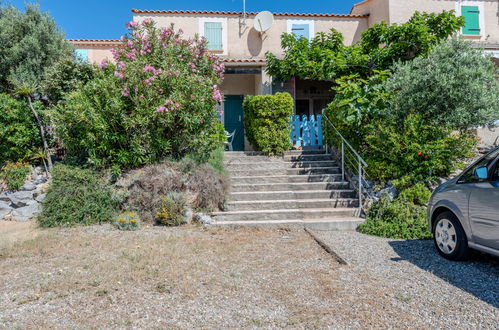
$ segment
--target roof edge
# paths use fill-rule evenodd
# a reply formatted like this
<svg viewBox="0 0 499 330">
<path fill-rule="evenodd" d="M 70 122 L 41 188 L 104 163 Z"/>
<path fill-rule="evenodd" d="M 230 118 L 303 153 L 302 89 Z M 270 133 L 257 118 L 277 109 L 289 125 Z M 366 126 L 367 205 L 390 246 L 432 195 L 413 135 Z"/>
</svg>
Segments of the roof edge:
<svg viewBox="0 0 499 330">
<path fill-rule="evenodd" d="M 135 14 L 180 14 L 203 15 L 215 15 L 234 16 L 238 16 L 244 14 L 241 12 L 211 11 L 181 10 L 146 10 L 132 9 L 131 11 Z M 350 18 L 366 18 L 370 15 L 368 15 L 337 14 L 325 13 L 324 14 L 318 13 L 272 13 L 278 17 L 327 17 Z M 255 16 L 259 13 L 253 12 L 247 12 L 246 14 L 249 16 Z"/>
</svg>

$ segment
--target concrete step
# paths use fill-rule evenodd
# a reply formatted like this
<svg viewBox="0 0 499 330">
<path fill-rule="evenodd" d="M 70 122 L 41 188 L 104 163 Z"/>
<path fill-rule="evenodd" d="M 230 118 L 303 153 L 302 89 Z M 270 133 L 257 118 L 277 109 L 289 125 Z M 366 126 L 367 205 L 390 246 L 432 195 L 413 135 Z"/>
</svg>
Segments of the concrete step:
<svg viewBox="0 0 499 330">
<path fill-rule="evenodd" d="M 245 226 L 258 227 L 262 226 L 267 227 L 302 227 L 314 230 L 331 230 L 342 231 L 355 230 L 358 226 L 364 222 L 363 218 L 344 218 L 322 219 L 307 219 L 299 220 L 295 219 L 285 220 L 275 220 L 253 221 L 215 221 L 212 225 L 223 227 L 240 227 Z"/>
<path fill-rule="evenodd" d="M 268 210 L 261 209 L 259 210 L 243 210 L 237 211 L 217 212 L 211 213 L 215 221 L 259 221 L 282 220 L 325 219 L 347 218 L 356 217 L 358 216 L 358 208 L 318 208 L 300 209 L 296 208 Z"/>
<path fill-rule="evenodd" d="M 266 156 L 264 152 L 258 151 L 225 151 L 224 154 L 225 158 L 235 157 L 248 156 Z M 311 150 L 289 150 L 284 152 L 283 156 L 290 155 L 311 155 L 326 154 L 324 147 L 319 149 Z"/>
<path fill-rule="evenodd" d="M 282 174 L 280 175 L 262 175 L 264 176 L 255 175 L 249 176 L 245 175 L 237 176 L 233 176 L 230 178 L 232 185 L 249 184 L 260 184 L 289 183 L 314 183 L 318 182 L 323 183 L 333 183 L 341 182 L 342 178 L 341 174 L 324 174 L 302 175 L 286 175 Z"/>
<path fill-rule="evenodd" d="M 358 207 L 358 199 L 354 198 L 340 198 L 332 199 L 326 198 L 324 199 L 302 199 L 280 200 L 269 200 L 247 201 L 231 201 L 227 203 L 228 210 L 238 211 L 241 210 L 261 210 L 292 209 L 321 208 L 335 208 Z"/>
<path fill-rule="evenodd" d="M 340 198 L 355 198 L 356 195 L 355 191 L 344 189 L 342 190 L 319 190 L 297 191 L 267 191 L 245 192 L 232 192 L 230 195 L 230 201 L 256 201 L 281 200 L 324 199 L 333 198 L 331 199 Z"/>
<path fill-rule="evenodd" d="M 288 154 L 284 155 L 283 160 L 286 161 L 323 161 L 332 160 L 333 158 L 331 154 L 327 154 L 323 153 L 325 154 L 297 154 L 299 155 Z"/>
<path fill-rule="evenodd" d="M 294 162 L 274 161 L 261 162 L 239 163 L 226 163 L 225 166 L 229 172 L 234 171 L 251 169 L 252 170 L 261 169 L 259 170 L 279 169 L 302 168 L 314 168 L 333 167 L 337 167 L 339 166 L 337 162 L 332 160 L 325 161 L 298 161 Z"/>
<path fill-rule="evenodd" d="M 233 184 L 231 187 L 231 192 L 245 192 L 268 191 L 293 191 L 316 190 L 325 190 L 346 189 L 350 188 L 348 182 L 302 182 L 298 183 L 271 183 L 237 184 Z"/>
<path fill-rule="evenodd" d="M 252 169 L 236 170 L 232 170 L 228 169 L 231 177 L 252 176 L 261 176 L 284 175 L 301 175 L 324 174 L 339 174 L 341 170 L 339 167 L 332 166 L 330 167 L 324 167 L 302 168 L 292 168 L 284 169 L 280 168 L 270 169 Z"/>
</svg>

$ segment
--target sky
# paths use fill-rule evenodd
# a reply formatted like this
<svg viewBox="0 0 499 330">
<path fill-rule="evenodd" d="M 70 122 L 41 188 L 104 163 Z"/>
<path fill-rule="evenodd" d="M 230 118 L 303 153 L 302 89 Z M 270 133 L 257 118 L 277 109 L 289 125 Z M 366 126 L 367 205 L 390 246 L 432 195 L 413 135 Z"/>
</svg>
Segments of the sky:
<svg viewBox="0 0 499 330">
<path fill-rule="evenodd" d="M 65 33 L 67 38 L 78 39 L 117 39 L 126 32 L 124 24 L 132 19 L 131 9 L 170 10 L 197 10 L 242 11 L 243 0 L 184 0 L 178 1 L 156 0 L 88 0 L 84 1 L 72 0 L 0 0 L 0 3 L 7 3 L 23 9 L 26 2 L 38 2 L 42 10 L 50 13 Z M 325 13 L 348 14 L 353 4 L 362 0 L 307 0 L 303 1 L 291 0 L 246 0 L 247 11 L 256 12 L 267 10 L 274 12 L 305 13 Z"/>
</svg>

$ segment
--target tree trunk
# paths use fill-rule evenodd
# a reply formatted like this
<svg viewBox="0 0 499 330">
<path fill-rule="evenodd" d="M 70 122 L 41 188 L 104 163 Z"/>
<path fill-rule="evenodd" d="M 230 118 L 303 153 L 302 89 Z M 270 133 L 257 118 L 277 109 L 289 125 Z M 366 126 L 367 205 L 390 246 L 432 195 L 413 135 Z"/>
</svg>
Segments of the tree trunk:
<svg viewBox="0 0 499 330">
<path fill-rule="evenodd" d="M 48 173 L 46 174 L 49 174 L 52 169 L 53 164 L 52 163 L 51 157 L 49 151 L 48 144 L 46 140 L 45 134 L 45 130 L 42 122 L 38 114 L 34 108 L 31 100 L 31 96 L 27 96 L 27 98 L 30 108 L 32 111 L 36 119 L 40 132 L 43 144 L 43 147 L 47 157 L 48 169 Z"/>
</svg>

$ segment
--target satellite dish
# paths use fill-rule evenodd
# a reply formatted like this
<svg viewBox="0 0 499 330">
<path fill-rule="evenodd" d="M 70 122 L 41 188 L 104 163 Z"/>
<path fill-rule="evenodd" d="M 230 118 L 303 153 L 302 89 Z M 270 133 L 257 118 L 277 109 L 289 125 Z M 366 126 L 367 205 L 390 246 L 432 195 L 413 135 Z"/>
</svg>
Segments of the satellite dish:
<svg viewBox="0 0 499 330">
<path fill-rule="evenodd" d="M 254 20 L 254 29 L 259 32 L 262 33 L 266 32 L 268 30 L 272 27 L 274 20 L 274 18 L 272 13 L 268 11 L 263 11 L 256 15 L 256 16 Z"/>
</svg>

